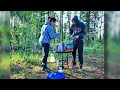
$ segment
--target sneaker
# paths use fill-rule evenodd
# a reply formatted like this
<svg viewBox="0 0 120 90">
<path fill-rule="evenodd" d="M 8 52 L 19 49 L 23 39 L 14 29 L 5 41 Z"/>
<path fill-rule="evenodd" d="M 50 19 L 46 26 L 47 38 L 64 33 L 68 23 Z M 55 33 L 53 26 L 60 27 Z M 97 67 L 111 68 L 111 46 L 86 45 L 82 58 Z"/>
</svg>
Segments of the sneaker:
<svg viewBox="0 0 120 90">
<path fill-rule="evenodd" d="M 81 65 L 80 63 L 80 69 L 84 68 L 83 67 L 82 63 Z"/>
<path fill-rule="evenodd" d="M 43 63 L 40 64 L 42 65 L 40 66 L 45 67 L 45 64 Z"/>
<path fill-rule="evenodd" d="M 73 64 L 72 69 L 76 69 L 76 65 L 74 65 Z"/>
<path fill-rule="evenodd" d="M 51 71 L 48 67 L 44 66 L 46 67 L 43 67 L 43 71 L 47 72 L 48 73 L 52 72 Z"/>
<path fill-rule="evenodd" d="M 76 62 L 72 62 L 72 69 L 76 69 Z"/>
</svg>

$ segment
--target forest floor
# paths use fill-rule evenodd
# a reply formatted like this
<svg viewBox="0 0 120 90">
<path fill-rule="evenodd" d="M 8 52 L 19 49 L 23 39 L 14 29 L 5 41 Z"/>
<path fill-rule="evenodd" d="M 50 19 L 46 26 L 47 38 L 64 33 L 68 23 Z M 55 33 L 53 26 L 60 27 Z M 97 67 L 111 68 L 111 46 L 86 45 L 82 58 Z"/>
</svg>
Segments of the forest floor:
<svg viewBox="0 0 120 90">
<path fill-rule="evenodd" d="M 104 79 L 104 53 L 84 53 L 84 63 L 83 68 L 84 69 L 80 70 L 78 64 L 79 66 L 79 62 L 77 60 L 77 66 L 78 68 L 74 70 L 72 70 L 72 60 L 69 60 L 69 68 L 66 64 L 65 67 L 63 70 L 64 74 L 65 72 L 66 78 L 67 79 Z M 10 70 L 11 73 L 10 76 L 11 79 L 45 79 L 47 75 L 48 74 L 44 72 L 41 67 L 40 62 L 32 62 L 32 63 L 28 60 L 24 60 L 24 59 L 17 56 L 15 59 L 11 59 Z M 51 70 L 56 71 L 57 69 L 57 62 L 53 63 L 48 62 L 48 66 Z M 34 61 L 36 61 L 35 59 Z"/>
</svg>

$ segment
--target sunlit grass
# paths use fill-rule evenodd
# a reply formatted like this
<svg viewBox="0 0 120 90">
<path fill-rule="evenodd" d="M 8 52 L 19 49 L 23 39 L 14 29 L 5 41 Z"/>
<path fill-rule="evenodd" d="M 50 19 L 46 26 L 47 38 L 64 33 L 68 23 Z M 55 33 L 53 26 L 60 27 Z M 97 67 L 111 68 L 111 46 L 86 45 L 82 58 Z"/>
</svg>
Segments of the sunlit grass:
<svg viewBox="0 0 120 90">
<path fill-rule="evenodd" d="M 35 66 L 34 66 L 32 70 L 35 72 L 39 72 L 41 69 L 41 67 Z"/>
</svg>

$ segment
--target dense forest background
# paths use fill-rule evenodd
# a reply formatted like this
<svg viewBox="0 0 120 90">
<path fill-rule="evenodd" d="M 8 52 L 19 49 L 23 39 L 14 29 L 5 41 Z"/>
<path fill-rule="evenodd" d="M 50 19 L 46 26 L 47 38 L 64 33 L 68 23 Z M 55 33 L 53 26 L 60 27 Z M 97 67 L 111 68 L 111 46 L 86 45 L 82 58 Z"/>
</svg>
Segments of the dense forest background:
<svg viewBox="0 0 120 90">
<path fill-rule="evenodd" d="M 72 55 L 70 53 L 69 56 L 69 62 L 70 68 L 65 68 L 64 72 L 69 80 L 70 78 L 74 79 L 81 78 L 86 79 L 93 78 L 104 78 L 104 11 L 12 11 L 10 12 L 4 12 L 7 14 L 2 15 L 3 13 L 1 14 L 0 27 L 0 31 L 0 35 L 2 39 L 0 40 L 2 48 L 6 49 L 10 48 L 10 52 L 7 56 L 7 53 L 5 57 L 10 55 L 10 62 L 9 64 L 7 60 L 8 59 L 4 60 L 1 59 L 1 69 L 0 76 L 3 77 L 7 77 L 5 76 L 9 74 L 4 74 L 5 69 L 2 69 L 5 65 L 9 67 L 10 64 L 10 69 L 7 69 L 6 73 L 10 71 L 10 78 L 19 79 L 26 79 L 24 78 L 37 79 L 37 78 L 41 79 L 45 78 L 46 74 L 41 70 L 41 66 L 40 65 L 43 55 L 42 48 L 38 42 L 40 35 L 42 25 L 47 21 L 48 16 L 53 16 L 57 18 L 57 21 L 55 26 L 54 27 L 54 32 L 55 32 L 59 31 L 63 35 L 58 38 L 52 40 L 48 59 L 48 67 L 49 67 L 54 71 L 55 71 L 57 66 L 58 58 L 57 54 L 53 51 L 53 47 L 59 42 L 62 42 L 62 36 L 63 36 L 64 43 L 65 42 L 69 40 L 67 36 L 69 29 L 71 25 L 71 21 L 74 15 L 77 15 L 81 21 L 85 23 L 87 27 L 87 33 L 84 39 L 84 67 L 82 71 L 78 69 L 77 71 L 72 71 L 71 68 Z M 54 55 L 56 62 L 52 63 L 50 61 L 51 56 L 51 52 Z M 7 39 L 7 40 L 6 41 L 4 35 L 5 37 L 6 35 Z M 7 15 L 4 19 L 3 15 L 4 16 Z M 8 41 L 8 38 L 10 42 L 4 42 Z M 8 28 L 8 30 L 4 29 Z M 2 53 L 1 56 L 3 56 Z M 66 57 L 65 54 L 64 57 Z M 2 34 L 4 33 L 5 35 Z"/>
<path fill-rule="evenodd" d="M 68 41 L 69 40 L 67 36 L 71 25 L 71 21 L 74 15 L 77 15 L 81 21 L 85 23 L 87 27 L 87 34 L 84 39 L 84 57 L 86 65 L 83 71 L 78 70 L 78 71 L 73 74 L 71 74 L 71 68 L 67 68 L 65 72 L 68 78 L 103 78 L 104 68 L 104 12 L 102 11 L 11 11 L 10 14 L 10 28 L 11 26 L 10 32 L 11 36 L 10 40 L 11 56 L 10 64 L 11 78 L 45 78 L 45 73 L 42 72 L 41 69 L 40 65 L 43 55 L 42 49 L 38 41 L 39 39 L 42 25 L 46 23 L 49 15 L 51 17 L 56 17 L 57 19 L 56 25 L 54 27 L 54 32 L 58 32 L 58 30 L 61 34 L 61 36 L 60 37 L 53 40 L 52 39 L 48 60 L 48 65 L 53 71 L 56 70 L 58 58 L 57 54 L 53 51 L 54 46 L 59 42 L 61 43 L 63 37 L 64 42 Z M 54 63 L 50 63 L 50 57 L 51 53 L 54 55 L 56 62 Z M 69 64 L 71 64 L 71 61 L 72 55 L 69 55 Z M 95 71 L 99 75 L 96 75 L 91 71 Z M 86 73 L 85 75 L 79 74 L 83 72 Z M 89 74 L 91 73 L 91 77 Z M 66 57 L 65 54 L 64 57 Z M 94 64 L 93 65 L 93 66 L 90 65 Z M 94 65 L 95 62 L 95 67 Z M 73 76 L 76 75 L 78 76 Z"/>
</svg>

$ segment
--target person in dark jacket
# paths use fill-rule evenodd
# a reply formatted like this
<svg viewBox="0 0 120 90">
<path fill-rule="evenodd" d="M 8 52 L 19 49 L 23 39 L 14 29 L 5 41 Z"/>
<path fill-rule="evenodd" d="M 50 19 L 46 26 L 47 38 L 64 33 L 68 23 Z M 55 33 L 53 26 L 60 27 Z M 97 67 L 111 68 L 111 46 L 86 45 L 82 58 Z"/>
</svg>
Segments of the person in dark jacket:
<svg viewBox="0 0 120 90">
<path fill-rule="evenodd" d="M 72 23 L 69 34 L 68 36 L 72 36 L 76 38 L 73 40 L 73 47 L 74 45 L 72 54 L 73 58 L 73 62 L 72 60 L 73 65 L 73 69 L 76 68 L 76 50 L 78 47 L 78 58 L 80 63 L 79 66 L 80 64 L 80 69 L 82 69 L 83 65 L 83 40 L 84 36 L 86 33 L 86 25 L 82 22 L 79 20 L 77 16 L 74 16 L 72 20 Z"/>
<path fill-rule="evenodd" d="M 54 33 L 53 26 L 55 25 L 56 19 L 54 18 L 50 18 L 47 23 L 43 25 L 41 31 L 41 35 L 39 39 L 39 42 L 42 46 L 44 50 L 44 56 L 42 60 L 42 63 L 43 71 L 45 71 L 49 72 L 50 70 L 47 66 L 47 60 L 49 51 L 50 45 L 51 40 L 60 36 L 60 32 Z"/>
</svg>

